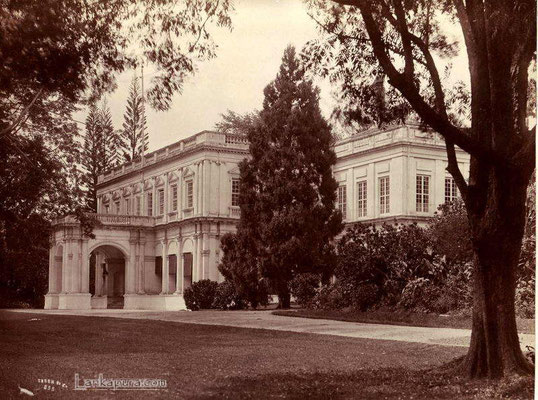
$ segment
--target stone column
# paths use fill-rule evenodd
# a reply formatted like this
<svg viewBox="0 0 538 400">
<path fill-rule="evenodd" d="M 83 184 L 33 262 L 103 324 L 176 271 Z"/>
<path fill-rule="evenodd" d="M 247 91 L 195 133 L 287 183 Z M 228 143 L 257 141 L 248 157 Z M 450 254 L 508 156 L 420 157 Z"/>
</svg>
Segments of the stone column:
<svg viewBox="0 0 538 400">
<path fill-rule="evenodd" d="M 62 293 L 65 294 L 69 293 L 70 289 L 69 280 L 69 244 L 68 240 L 63 243 L 62 254 Z"/>
<path fill-rule="evenodd" d="M 183 265 L 184 263 L 182 255 L 182 249 L 183 245 L 180 234 L 177 239 L 178 245 L 177 244 L 176 265 L 176 294 L 183 293 L 183 282 L 184 272 L 183 274 L 184 267 Z"/>
<path fill-rule="evenodd" d="M 94 265 L 95 273 L 95 296 L 101 296 L 103 293 L 103 287 L 102 289 L 103 281 L 103 270 L 102 266 L 104 259 L 103 261 L 102 253 L 98 252 L 96 252 L 95 257 L 95 267 Z"/>
<path fill-rule="evenodd" d="M 219 262 L 218 258 L 219 242 L 219 236 L 217 232 L 209 234 L 209 247 L 210 251 L 209 260 L 210 269 L 209 274 L 209 279 L 219 281 L 219 272 L 217 267 Z"/>
<path fill-rule="evenodd" d="M 56 269 L 55 260 L 56 246 L 54 245 L 53 244 L 49 250 L 49 269 L 48 290 L 48 294 L 56 293 L 56 286 L 55 282 L 56 278 L 56 273 L 55 275 Z"/>
<path fill-rule="evenodd" d="M 125 262 L 126 277 L 125 278 L 125 294 L 133 294 L 135 291 L 135 282 L 136 266 L 135 262 L 136 258 L 136 240 L 130 240 L 130 246 L 128 258 Z"/>
<path fill-rule="evenodd" d="M 199 235 L 197 231 L 194 235 L 194 252 L 193 256 L 192 275 L 192 282 L 194 282 L 200 280 L 200 275 L 199 271 L 198 258 L 199 260 L 198 253 L 198 239 Z"/>
<path fill-rule="evenodd" d="M 145 277 L 145 241 L 141 241 L 140 243 L 139 262 L 139 269 L 138 290 L 138 294 L 145 294 L 145 281 L 144 283 Z"/>
<path fill-rule="evenodd" d="M 205 217 L 208 215 L 209 197 L 210 192 L 211 178 L 210 172 L 211 168 L 211 164 L 210 160 L 204 160 L 202 165 L 203 167 L 203 173 L 204 181 L 202 195 L 203 200 L 202 203 L 202 213 Z"/>
<path fill-rule="evenodd" d="M 81 274 L 81 293 L 89 293 L 89 272 L 90 262 L 88 250 L 88 239 L 81 239 L 81 253 L 82 257 Z"/>
<path fill-rule="evenodd" d="M 169 203 L 169 174 L 165 172 L 164 177 L 164 187 L 163 214 L 163 222 L 168 222 Z"/>
<path fill-rule="evenodd" d="M 162 289 L 161 294 L 168 294 L 169 288 L 169 262 L 167 252 L 168 246 L 168 242 L 166 239 L 161 242 L 162 244 Z"/>
<path fill-rule="evenodd" d="M 198 215 L 201 211 L 201 207 L 200 209 L 201 204 L 200 200 L 201 186 L 201 172 L 200 163 L 197 163 L 196 166 L 195 179 L 195 183 L 194 187 L 195 193 L 193 193 L 194 201 L 194 210 L 193 214 Z"/>
<path fill-rule="evenodd" d="M 209 279 L 209 257 L 210 253 L 209 246 L 208 233 L 203 231 L 202 236 L 202 260 L 203 278 L 205 279 Z"/>
</svg>

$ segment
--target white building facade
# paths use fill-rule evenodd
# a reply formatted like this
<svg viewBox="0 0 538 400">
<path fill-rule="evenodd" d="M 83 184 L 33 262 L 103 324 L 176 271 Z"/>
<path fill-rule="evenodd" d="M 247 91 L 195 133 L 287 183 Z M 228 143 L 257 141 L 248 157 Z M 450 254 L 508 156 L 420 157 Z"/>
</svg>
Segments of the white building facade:
<svg viewBox="0 0 538 400">
<path fill-rule="evenodd" d="M 54 221 L 49 264 L 49 291 L 45 298 L 45 309 L 75 309 L 108 308 L 173 310 L 186 309 L 182 294 L 191 283 L 203 279 L 223 281 L 217 267 L 221 257 L 220 238 L 223 234 L 234 231 L 239 218 L 239 162 L 248 156 L 248 143 L 243 136 L 205 131 L 147 155 L 141 160 L 123 165 L 100 177 L 98 187 L 98 213 L 91 216 L 98 222 L 93 231 L 94 238 L 87 237 L 73 216 Z M 343 213 L 345 222 L 402 223 L 417 222 L 424 225 L 440 204 L 453 199 L 458 194 L 453 180 L 446 171 L 447 161 L 444 141 L 434 133 L 421 131 L 417 126 L 398 126 L 382 130 L 372 129 L 335 143 L 337 162 L 333 169 L 338 184 L 337 205 Z M 469 156 L 458 149 L 457 155 L 462 171 L 468 172 Z"/>
</svg>

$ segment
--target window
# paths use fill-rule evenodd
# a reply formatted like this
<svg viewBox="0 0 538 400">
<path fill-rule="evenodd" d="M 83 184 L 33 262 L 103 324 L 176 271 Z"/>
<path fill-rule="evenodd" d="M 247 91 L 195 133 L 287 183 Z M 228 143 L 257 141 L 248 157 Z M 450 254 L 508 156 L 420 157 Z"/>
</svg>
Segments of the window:
<svg viewBox="0 0 538 400">
<path fill-rule="evenodd" d="M 345 220 L 347 216 L 346 214 L 347 208 L 347 189 L 345 185 L 342 185 L 338 187 L 338 192 L 337 196 L 338 208 L 341 212 L 342 214 L 342 218 Z"/>
<path fill-rule="evenodd" d="M 186 208 L 192 208 L 193 206 L 193 182 L 194 181 L 190 180 L 186 182 Z"/>
<path fill-rule="evenodd" d="M 125 199 L 125 210 L 127 215 L 130 215 L 131 213 L 131 200 L 129 199 Z"/>
<path fill-rule="evenodd" d="M 455 200 L 457 198 L 458 194 L 457 187 L 455 181 L 452 177 L 446 177 L 445 180 L 445 203 L 451 202 Z"/>
<path fill-rule="evenodd" d="M 158 213 L 159 215 L 163 215 L 164 213 L 164 189 L 159 189 L 158 192 L 158 203 L 159 201 Z"/>
<path fill-rule="evenodd" d="M 152 216 L 153 214 L 153 193 L 147 193 L 147 216 Z"/>
<path fill-rule="evenodd" d="M 104 208 L 105 214 L 109 214 L 110 213 L 110 209 L 109 205 L 105 205 L 105 210 Z"/>
<path fill-rule="evenodd" d="M 240 182 L 239 179 L 234 178 L 233 180 L 232 178 L 232 201 L 231 205 L 234 206 L 239 206 L 239 202 L 240 186 L 239 187 Z"/>
<path fill-rule="evenodd" d="M 358 217 L 363 217 L 367 216 L 367 181 L 366 180 L 358 182 L 357 186 L 358 212 Z"/>
<path fill-rule="evenodd" d="M 178 203 L 178 197 L 177 186 L 178 185 L 175 184 L 171 185 L 171 191 L 172 207 L 172 211 L 177 211 Z"/>
<path fill-rule="evenodd" d="M 428 212 L 429 210 L 428 203 L 429 205 L 429 176 L 423 175 L 416 175 L 416 212 Z"/>
<path fill-rule="evenodd" d="M 380 214 L 385 214 L 390 212 L 390 181 L 388 176 L 386 177 L 379 178 L 379 198 Z"/>
<path fill-rule="evenodd" d="M 136 198 L 136 215 L 141 215 L 141 198 L 142 197 L 138 196 Z"/>
<path fill-rule="evenodd" d="M 115 210 L 116 214 L 120 214 L 120 202 L 119 200 L 115 202 Z"/>
</svg>

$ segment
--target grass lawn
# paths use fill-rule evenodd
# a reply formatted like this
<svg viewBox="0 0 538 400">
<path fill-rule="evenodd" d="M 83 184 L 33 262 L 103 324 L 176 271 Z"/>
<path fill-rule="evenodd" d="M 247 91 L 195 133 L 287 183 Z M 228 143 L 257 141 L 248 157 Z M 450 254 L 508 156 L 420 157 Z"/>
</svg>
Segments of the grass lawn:
<svg viewBox="0 0 538 400">
<path fill-rule="evenodd" d="M 354 322 L 417 326 L 427 327 L 454 328 L 471 329 L 471 316 L 442 316 L 435 314 L 418 313 L 399 311 L 371 311 L 363 312 L 349 309 L 339 310 L 322 310 L 298 309 L 292 310 L 273 311 L 274 314 L 283 316 L 334 320 Z M 518 332 L 531 334 L 535 334 L 535 320 L 517 318 Z"/>
<path fill-rule="evenodd" d="M 439 366 L 465 354 L 465 348 L 308 334 L 145 320 L 0 312 L 0 399 L 18 398 L 19 386 L 33 391 L 37 398 L 224 398 L 257 399 L 282 397 L 293 398 L 347 398 L 376 399 L 385 398 L 446 399 L 497 398 L 502 395 L 514 398 L 532 398 L 533 378 L 521 378 L 504 381 L 493 386 L 485 382 L 471 382 L 438 372 Z M 162 378 L 168 381 L 168 389 L 156 391 L 73 391 L 75 372 L 84 378 L 96 378 L 100 372 L 107 378 Z M 50 392 L 40 389 L 39 379 L 51 379 L 67 384 L 66 388 Z"/>
</svg>

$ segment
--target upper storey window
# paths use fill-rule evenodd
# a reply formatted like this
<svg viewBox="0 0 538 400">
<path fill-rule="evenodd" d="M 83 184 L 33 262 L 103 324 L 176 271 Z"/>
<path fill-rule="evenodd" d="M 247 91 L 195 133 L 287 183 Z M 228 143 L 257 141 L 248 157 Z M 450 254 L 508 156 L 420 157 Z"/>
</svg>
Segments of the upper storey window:
<svg viewBox="0 0 538 400">
<path fill-rule="evenodd" d="M 346 185 L 342 185 L 338 187 L 337 198 L 337 205 L 342 214 L 342 218 L 345 220 L 347 217 L 347 189 Z"/>
<path fill-rule="evenodd" d="M 186 187 L 185 194 L 186 199 L 185 197 L 186 208 L 192 208 L 193 206 L 193 180 L 189 180 L 185 182 Z"/>
<path fill-rule="evenodd" d="M 141 207 L 142 209 L 141 200 L 141 196 L 137 196 L 136 199 L 136 215 L 141 215 Z"/>
<path fill-rule="evenodd" d="M 164 196 L 164 189 L 159 189 L 158 192 L 158 214 L 163 216 L 164 212 L 165 201 Z"/>
<path fill-rule="evenodd" d="M 240 205 L 239 201 L 240 189 L 240 180 L 236 178 L 232 178 L 232 186 L 231 190 L 232 194 L 232 206 L 238 206 Z"/>
<path fill-rule="evenodd" d="M 429 183 L 430 177 L 426 175 L 416 175 L 416 212 L 429 212 Z"/>
<path fill-rule="evenodd" d="M 127 215 L 130 215 L 131 213 L 131 199 L 127 198 L 126 200 L 125 198 L 125 211 Z"/>
<path fill-rule="evenodd" d="M 119 200 L 115 202 L 115 212 L 116 214 L 120 214 L 120 208 L 121 210 L 120 202 Z"/>
<path fill-rule="evenodd" d="M 390 178 L 388 176 L 379 178 L 379 204 L 380 214 L 386 214 L 390 212 Z"/>
<path fill-rule="evenodd" d="M 172 185 L 171 186 L 171 205 L 172 211 L 177 211 L 178 205 L 178 197 L 177 186 L 178 185 L 174 184 Z"/>
<path fill-rule="evenodd" d="M 453 202 L 457 197 L 458 196 L 458 192 L 456 184 L 454 178 L 450 177 L 446 177 L 445 180 L 445 203 Z"/>
<path fill-rule="evenodd" d="M 149 192 L 147 195 L 146 200 L 147 198 L 147 216 L 153 216 L 153 193 Z"/>
<path fill-rule="evenodd" d="M 367 181 L 365 180 L 357 183 L 357 202 L 358 217 L 366 217 L 367 215 Z"/>
</svg>

